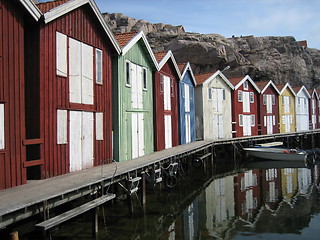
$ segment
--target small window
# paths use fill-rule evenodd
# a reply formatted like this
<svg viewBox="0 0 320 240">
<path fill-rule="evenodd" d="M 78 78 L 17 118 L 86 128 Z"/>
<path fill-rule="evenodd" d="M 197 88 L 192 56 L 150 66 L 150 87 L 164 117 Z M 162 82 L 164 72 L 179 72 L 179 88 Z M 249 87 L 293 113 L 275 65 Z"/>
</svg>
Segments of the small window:
<svg viewBox="0 0 320 240">
<path fill-rule="evenodd" d="M 103 70 L 102 61 L 102 51 L 100 49 L 96 49 L 96 82 L 97 84 L 101 84 L 103 83 L 102 76 L 102 68 Z"/>
<path fill-rule="evenodd" d="M 173 79 L 170 78 L 170 82 L 171 96 L 175 95 L 174 94 L 174 88 Z"/>
<path fill-rule="evenodd" d="M 242 102 L 243 100 L 242 93 L 243 93 L 240 89 L 238 92 L 238 102 Z"/>
<path fill-rule="evenodd" d="M 164 92 L 164 78 L 162 74 L 160 77 L 160 92 Z"/>
<path fill-rule="evenodd" d="M 181 83 L 181 95 L 184 100 L 185 97 L 185 84 L 183 83 Z"/>
<path fill-rule="evenodd" d="M 243 126 L 243 115 L 241 114 L 239 114 L 239 126 Z"/>
<path fill-rule="evenodd" d="M 129 86 L 130 88 L 131 84 L 131 66 L 130 62 L 127 61 L 126 64 L 126 86 Z"/>
<path fill-rule="evenodd" d="M 223 101 L 227 100 L 226 99 L 226 93 L 224 88 L 222 91 L 223 97 Z"/>
<path fill-rule="evenodd" d="M 212 100 L 212 88 L 209 87 L 208 90 L 208 99 L 211 100 Z"/>
<path fill-rule="evenodd" d="M 266 105 L 267 101 L 267 95 L 264 94 L 263 97 L 263 105 Z"/>
<path fill-rule="evenodd" d="M 255 115 L 251 115 L 251 126 L 255 126 Z"/>
<path fill-rule="evenodd" d="M 252 92 L 250 92 L 250 103 L 254 103 L 254 93 Z"/>
<path fill-rule="evenodd" d="M 193 88 L 189 86 L 189 92 L 190 90 L 189 97 L 191 100 L 193 97 Z"/>
<path fill-rule="evenodd" d="M 244 90 L 248 90 L 248 81 L 245 81 L 243 85 L 244 85 Z"/>
<path fill-rule="evenodd" d="M 143 68 L 143 90 L 147 90 L 147 69 L 145 68 Z"/>
<path fill-rule="evenodd" d="M 272 105 L 275 105 L 275 95 L 272 95 Z"/>
</svg>

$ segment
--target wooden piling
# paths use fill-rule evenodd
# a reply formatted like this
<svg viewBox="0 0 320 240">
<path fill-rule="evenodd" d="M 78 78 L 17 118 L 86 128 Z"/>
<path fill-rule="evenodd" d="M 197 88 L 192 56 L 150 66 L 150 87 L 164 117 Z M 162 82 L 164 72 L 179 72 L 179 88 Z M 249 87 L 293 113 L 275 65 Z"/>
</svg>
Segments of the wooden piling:
<svg viewBox="0 0 320 240">
<path fill-rule="evenodd" d="M 13 231 L 10 235 L 10 240 L 19 240 L 18 232 L 16 230 L 14 233 Z"/>
</svg>

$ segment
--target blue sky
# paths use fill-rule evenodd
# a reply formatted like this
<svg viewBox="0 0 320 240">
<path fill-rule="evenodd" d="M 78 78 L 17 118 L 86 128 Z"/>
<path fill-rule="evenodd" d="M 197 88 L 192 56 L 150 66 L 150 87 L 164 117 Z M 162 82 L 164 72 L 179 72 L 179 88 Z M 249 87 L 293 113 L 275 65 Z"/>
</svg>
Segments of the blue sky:
<svg viewBox="0 0 320 240">
<path fill-rule="evenodd" d="M 298 40 L 308 40 L 308 47 L 320 49 L 320 0 L 156 0 L 95 0 L 101 12 L 110 12 L 108 13 L 121 12 L 128 16 L 139 19 L 143 19 L 153 23 L 165 23 L 175 25 L 183 25 L 188 32 L 207 33 L 215 33 L 220 34 L 226 37 L 245 35 L 264 36 L 293 36 Z"/>
</svg>

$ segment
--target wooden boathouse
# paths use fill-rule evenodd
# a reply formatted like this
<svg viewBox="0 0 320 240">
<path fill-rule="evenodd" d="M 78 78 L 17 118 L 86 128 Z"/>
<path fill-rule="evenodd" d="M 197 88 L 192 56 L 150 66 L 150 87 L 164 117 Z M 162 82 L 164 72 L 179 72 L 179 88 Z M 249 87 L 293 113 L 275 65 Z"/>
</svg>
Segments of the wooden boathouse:
<svg viewBox="0 0 320 240">
<path fill-rule="evenodd" d="M 243 77 L 232 78 L 228 80 L 233 84 L 234 88 L 232 92 L 232 107 L 233 131 L 235 137 L 258 135 L 258 101 L 260 90 L 258 87 L 250 77 L 247 75 Z"/>
<path fill-rule="evenodd" d="M 296 86 L 298 87 L 293 87 L 294 92 L 295 90 L 296 96 L 295 106 L 296 114 L 296 131 L 310 130 L 309 129 L 309 110 L 310 112 L 309 105 L 310 99 L 311 97 L 308 91 L 305 86 Z"/>
<path fill-rule="evenodd" d="M 195 110 L 195 89 L 196 83 L 195 78 L 190 64 L 189 62 L 185 64 L 183 63 L 178 64 L 179 69 L 181 74 L 181 79 L 179 83 L 179 143 L 184 144 L 192 142 L 196 140 L 196 133 Z"/>
<path fill-rule="evenodd" d="M 308 91 L 310 95 L 309 109 L 310 109 L 309 113 L 310 117 L 310 129 L 316 129 L 318 128 L 320 124 L 319 123 L 319 96 L 316 90 L 317 89 L 309 89 Z"/>
<path fill-rule="evenodd" d="M 280 91 L 279 100 L 279 127 L 280 133 L 283 133 L 294 132 L 296 128 L 296 124 L 295 103 L 295 99 L 296 95 L 289 83 L 285 83 L 287 84 L 280 84 L 276 85 L 279 91 Z"/>
<path fill-rule="evenodd" d="M 121 48 L 121 52 L 120 56 L 115 56 L 113 60 L 113 133 L 114 159 L 117 161 L 124 161 L 139 157 L 154 152 L 154 130 L 153 83 L 153 71 L 158 70 L 158 64 L 146 37 L 142 31 L 138 33 L 134 32 L 114 34 Z"/>
<path fill-rule="evenodd" d="M 219 71 L 196 75 L 195 77 L 197 84 L 195 89 L 196 117 L 197 127 L 196 125 L 197 139 L 202 139 L 209 140 L 213 139 L 232 138 L 232 91 L 235 89 L 231 82 L 224 76 L 222 72 L 218 70 Z"/>
<path fill-rule="evenodd" d="M 26 116 L 28 162 L 34 166 L 29 175 L 29 179 L 47 178 L 71 172 L 88 168 L 105 163 L 106 159 L 112 159 L 112 72 L 111 55 L 120 53 L 120 48 L 103 19 L 94 1 L 90 0 L 78 1 L 60 0 L 36 4 L 43 14 L 43 19 L 40 23 L 40 28 L 35 28 L 30 34 L 28 43 L 33 46 L 34 58 L 29 64 L 28 78 L 26 82 L 27 96 L 26 106 L 28 110 Z"/>
<path fill-rule="evenodd" d="M 178 88 L 181 76 L 180 71 L 177 64 L 171 51 L 166 52 L 159 52 L 154 54 L 158 62 L 159 70 L 154 72 L 154 113 L 155 123 L 154 127 L 155 133 L 155 151 L 166 149 L 175 146 L 179 145 L 179 116 L 179 101 Z"/>
<path fill-rule="evenodd" d="M 25 118 L 25 114 L 26 110 L 24 84 L 25 86 L 25 72 L 28 67 L 26 63 L 30 61 L 28 53 L 30 48 L 25 42 L 31 26 L 37 23 L 42 14 L 30 0 L 0 0 L 0 190 L 3 189 L 17 186 L 26 183 L 27 177 L 27 170 L 29 166 L 27 159 L 28 150 L 26 145 Z"/>
<path fill-rule="evenodd" d="M 255 82 L 261 91 L 258 99 L 259 111 L 258 125 L 259 127 L 259 135 L 273 134 L 279 132 L 278 120 L 279 112 L 279 100 L 278 102 L 280 92 L 270 79 L 270 81 Z"/>
</svg>

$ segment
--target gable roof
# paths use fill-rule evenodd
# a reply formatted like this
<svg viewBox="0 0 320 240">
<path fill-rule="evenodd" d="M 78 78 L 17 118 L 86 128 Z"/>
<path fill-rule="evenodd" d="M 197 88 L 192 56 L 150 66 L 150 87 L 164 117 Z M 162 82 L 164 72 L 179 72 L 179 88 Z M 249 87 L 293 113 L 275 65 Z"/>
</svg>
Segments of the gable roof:
<svg viewBox="0 0 320 240">
<path fill-rule="evenodd" d="M 115 38 L 122 49 L 136 34 L 137 36 L 138 32 L 126 32 L 124 33 L 119 33 L 114 35 L 115 37 Z"/>
<path fill-rule="evenodd" d="M 294 92 L 295 90 L 296 96 L 299 96 L 297 95 L 303 91 L 305 92 L 308 97 L 308 98 L 312 98 L 311 97 L 308 91 L 304 85 L 300 86 L 302 87 L 298 86 L 293 87 Z"/>
<path fill-rule="evenodd" d="M 42 15 L 41 11 L 39 10 L 32 0 L 19 0 L 19 1 L 24 7 L 31 15 L 36 21 L 38 21 Z"/>
<path fill-rule="evenodd" d="M 38 3 L 37 6 L 42 10 L 44 18 L 44 21 L 46 24 L 72 11 L 83 6 L 84 5 L 88 4 L 93 12 L 97 18 L 101 26 L 104 30 L 112 44 L 119 55 L 120 53 L 120 47 L 115 39 L 113 35 L 102 16 L 101 13 L 94 0 L 60 0 L 56 1 L 53 1 L 41 3 Z"/>
<path fill-rule="evenodd" d="M 238 89 L 247 79 L 252 85 L 259 94 L 261 92 L 257 85 L 255 83 L 251 78 L 249 75 L 247 75 L 243 77 L 238 77 L 229 79 L 229 81 L 233 84 L 234 88 L 234 90 Z"/>
<path fill-rule="evenodd" d="M 179 63 L 178 65 L 181 75 L 181 79 L 182 81 L 184 77 L 187 72 L 188 71 L 189 71 L 192 79 L 192 81 L 195 87 L 197 85 L 195 77 L 193 73 L 193 71 L 189 62 L 187 63 Z"/>
<path fill-rule="evenodd" d="M 287 87 L 290 91 L 291 91 L 294 96 L 296 96 L 296 94 L 294 90 L 292 88 L 289 83 L 284 83 L 286 84 L 278 84 L 276 85 L 279 91 L 280 91 L 280 95 L 283 94 L 283 93 Z"/>
<path fill-rule="evenodd" d="M 119 40 L 121 44 L 121 55 L 123 55 L 127 53 L 139 40 L 142 40 L 145 46 L 147 51 L 149 54 L 151 58 L 153 63 L 157 70 L 159 70 L 159 66 L 154 54 L 146 37 L 142 30 L 141 32 L 135 32 L 123 33 L 115 34 L 115 38 Z"/>
<path fill-rule="evenodd" d="M 313 98 L 314 94 L 316 98 L 319 99 L 319 95 L 316 89 L 314 88 L 312 89 L 308 89 L 309 94 L 310 94 L 311 98 Z"/>
<path fill-rule="evenodd" d="M 259 93 L 263 94 L 266 90 L 267 88 L 271 86 L 272 87 L 275 89 L 278 94 L 280 94 L 279 90 L 278 89 L 275 84 L 274 84 L 272 80 L 268 80 L 270 81 L 263 81 L 255 82 L 256 86 L 257 85 L 261 92 Z"/>
<path fill-rule="evenodd" d="M 214 79 L 218 76 L 220 76 L 227 85 L 233 90 L 234 90 L 234 86 L 233 85 L 224 75 L 219 69 L 218 71 L 214 72 L 208 73 L 197 75 L 195 76 L 197 83 L 197 85 L 205 85 L 212 81 Z"/>
<path fill-rule="evenodd" d="M 172 62 L 179 78 L 180 81 L 181 77 L 181 74 L 175 59 L 171 50 L 167 51 L 169 52 L 160 52 L 155 54 L 155 56 L 158 62 L 159 66 L 159 70 L 163 69 L 162 68 L 170 58 Z M 160 60 L 160 61 L 158 60 L 159 58 Z"/>
</svg>

